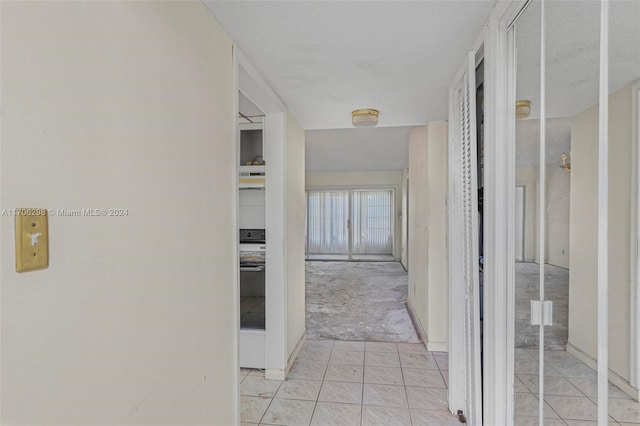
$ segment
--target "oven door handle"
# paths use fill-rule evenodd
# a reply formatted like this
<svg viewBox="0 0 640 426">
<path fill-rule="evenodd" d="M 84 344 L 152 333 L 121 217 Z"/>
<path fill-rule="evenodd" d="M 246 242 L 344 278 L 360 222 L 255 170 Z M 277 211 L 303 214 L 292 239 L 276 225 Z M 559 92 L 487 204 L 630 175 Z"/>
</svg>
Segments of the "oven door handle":
<svg viewBox="0 0 640 426">
<path fill-rule="evenodd" d="M 241 265 L 240 270 L 240 272 L 263 272 L 265 269 L 265 267 L 263 266 L 249 267 L 242 267 Z"/>
</svg>

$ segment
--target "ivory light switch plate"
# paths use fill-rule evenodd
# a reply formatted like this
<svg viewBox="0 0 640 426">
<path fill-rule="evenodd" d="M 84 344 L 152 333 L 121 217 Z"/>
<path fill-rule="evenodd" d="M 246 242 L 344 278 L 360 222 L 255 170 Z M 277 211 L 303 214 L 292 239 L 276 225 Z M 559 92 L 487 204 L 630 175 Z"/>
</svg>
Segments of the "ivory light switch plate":
<svg viewBox="0 0 640 426">
<path fill-rule="evenodd" d="M 28 208 L 16 209 L 15 225 L 16 237 L 16 272 L 23 272 L 48 268 L 49 263 L 48 242 L 48 218 L 46 209 Z"/>
</svg>

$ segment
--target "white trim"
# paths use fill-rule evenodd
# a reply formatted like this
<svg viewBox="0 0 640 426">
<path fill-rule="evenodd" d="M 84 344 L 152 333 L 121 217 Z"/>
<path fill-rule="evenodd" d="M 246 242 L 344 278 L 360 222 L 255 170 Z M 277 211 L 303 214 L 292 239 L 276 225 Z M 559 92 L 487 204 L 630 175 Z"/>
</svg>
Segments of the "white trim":
<svg viewBox="0 0 640 426">
<path fill-rule="evenodd" d="M 630 327 L 630 384 L 636 388 L 640 388 L 640 273 L 640 252 L 639 248 L 640 242 L 640 148 L 640 80 L 632 86 L 632 120 L 633 124 L 632 149 L 632 173 L 631 196 L 631 242 L 630 259 L 631 273 L 630 290 L 631 294 L 630 303 L 631 322 Z"/>
<path fill-rule="evenodd" d="M 612 370 L 609 370 L 609 381 L 631 397 L 637 401 L 640 396 L 640 390 L 630 384 L 630 382 Z M 569 341 L 566 346 L 566 352 L 572 355 L 594 370 L 597 370 L 598 361 L 597 360 L 575 346 Z"/>
<path fill-rule="evenodd" d="M 603 426 L 608 425 L 608 216 L 608 116 L 609 92 L 608 75 L 609 5 L 608 0 L 601 0 L 600 25 L 599 118 L 598 159 L 598 311 L 598 425 Z"/>
<path fill-rule="evenodd" d="M 266 328 L 267 332 L 266 349 L 266 370 L 284 371 L 287 364 L 286 336 L 287 326 L 286 322 L 287 316 L 287 279 L 285 265 L 285 201 L 284 197 L 285 187 L 284 163 L 285 113 L 268 113 L 265 118 L 266 146 L 266 155 L 269 159 L 266 172 L 265 217 L 266 226 L 267 262 L 265 273 L 266 287 Z M 272 377 L 277 378 L 275 373 Z"/>
<path fill-rule="evenodd" d="M 235 361 L 234 368 L 239 370 L 240 366 L 240 293 L 239 285 L 240 275 L 239 268 L 236 268 L 233 285 L 233 294 L 235 306 L 234 314 L 238 321 L 235 321 L 231 324 L 233 335 L 235 350 Z M 233 112 L 232 116 L 233 122 L 234 135 L 239 136 L 239 131 L 237 113 L 239 110 L 239 99 L 237 94 L 239 89 L 239 74 L 238 51 L 237 45 L 233 44 L 232 49 L 233 85 Z M 234 212 L 232 216 L 232 225 L 234 229 L 238 229 L 239 223 L 239 183 L 238 179 L 234 179 L 234 190 L 232 195 Z M 235 402 L 236 406 L 236 423 L 241 417 L 240 390 L 240 381 L 237 374 L 234 376 L 233 389 L 236 398 Z M 237 231 L 232 249 L 233 253 L 232 257 L 234 264 L 239 264 L 239 234 Z M 239 143 L 234 143 L 235 147 L 235 163 L 233 169 L 234 176 L 239 176 L 240 150 Z"/>
<path fill-rule="evenodd" d="M 540 102 L 539 136 L 540 140 L 539 147 L 538 219 L 538 221 L 539 271 L 539 298 L 540 306 L 543 306 L 545 299 L 545 264 L 546 204 L 546 102 L 546 54 L 545 3 L 543 0 L 540 4 Z M 538 417 L 540 426 L 544 426 L 544 407 L 545 409 L 544 391 L 545 373 L 544 375 L 545 321 L 539 321 L 539 355 L 538 362 L 539 366 L 538 379 Z M 532 323 L 533 321 L 533 311 L 532 313 Z"/>
<path fill-rule="evenodd" d="M 514 355 L 513 342 L 513 302 L 509 284 L 513 267 L 513 242 L 508 238 L 512 236 L 514 216 L 508 212 L 513 210 L 514 179 L 510 179 L 513 163 L 510 144 L 508 114 L 512 106 L 509 97 L 510 82 L 508 72 L 510 63 L 507 25 L 503 17 L 499 20 L 494 17 L 489 27 L 489 33 L 485 49 L 485 121 L 484 248 L 484 282 L 492 285 L 484 285 L 484 352 L 483 356 L 484 388 L 484 423 L 491 425 L 508 425 L 513 423 L 513 360 Z"/>
<path fill-rule="evenodd" d="M 485 45 L 485 187 L 484 282 L 492 285 L 484 285 L 484 392 L 484 423 L 494 425 L 511 425 L 514 420 L 514 362 L 515 264 L 514 253 L 515 235 L 514 231 L 515 169 L 515 59 L 514 33 L 508 27 L 525 5 L 525 1 L 498 2 L 490 17 L 488 34 Z"/>
<path fill-rule="evenodd" d="M 285 106 L 276 94 L 260 75 L 245 55 L 237 48 L 238 69 L 238 89 L 259 108 L 265 113 L 264 125 L 265 155 L 269 160 L 266 166 L 265 213 L 268 259 L 265 273 L 266 287 L 266 304 L 265 325 L 266 331 L 265 354 L 265 377 L 283 380 L 288 361 L 286 344 L 287 326 L 287 285 L 285 247 Z"/>
<path fill-rule="evenodd" d="M 238 63 L 240 67 L 239 74 L 239 81 L 238 85 L 240 91 L 266 114 L 274 112 L 283 112 L 287 109 L 284 104 L 275 92 L 263 78 L 255 68 L 251 62 L 244 54 L 241 50 L 236 48 Z"/>
</svg>

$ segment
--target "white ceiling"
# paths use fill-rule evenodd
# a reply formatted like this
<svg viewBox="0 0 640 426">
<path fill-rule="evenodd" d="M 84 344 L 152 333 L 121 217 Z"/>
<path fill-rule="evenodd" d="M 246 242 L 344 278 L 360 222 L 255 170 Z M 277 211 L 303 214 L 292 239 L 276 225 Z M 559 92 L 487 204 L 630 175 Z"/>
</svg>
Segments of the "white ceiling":
<svg viewBox="0 0 640 426">
<path fill-rule="evenodd" d="M 447 88 L 496 2 L 479 0 L 451 1 L 238 1 L 204 0 L 209 8 L 267 82 L 274 90 L 305 129 L 324 129 L 351 128 L 351 111 L 360 108 L 375 108 L 380 110 L 380 127 L 416 125 L 447 118 Z"/>
<path fill-rule="evenodd" d="M 408 127 L 447 118 L 447 87 L 494 5 L 495 1 L 401 1 L 237 1 L 203 0 L 260 73 L 307 131 L 307 169 L 311 171 L 366 170 L 400 169 L 406 167 Z M 546 1 L 547 117 L 569 117 L 596 103 L 598 98 L 599 2 L 589 1 Z M 611 0 L 610 89 L 616 89 L 640 77 L 640 0 Z M 539 25 L 540 3 L 534 0 L 516 24 L 518 55 L 517 97 L 533 100 L 531 119 L 539 116 L 539 60 L 540 38 Z M 379 127 L 372 129 L 352 129 L 350 111 L 360 108 L 378 108 L 381 113 Z"/>
<path fill-rule="evenodd" d="M 384 128 L 361 128 L 322 130 L 312 130 L 306 132 L 306 171 L 360 171 L 383 170 L 399 170 L 406 167 L 408 151 L 408 137 L 411 127 L 388 127 Z"/>
<path fill-rule="evenodd" d="M 590 1 L 555 1 L 545 2 L 546 48 L 546 104 L 546 117 L 569 117 L 597 103 L 599 87 L 599 50 L 600 2 Z M 621 87 L 640 77 L 640 1 L 612 0 L 610 5 L 609 84 L 611 91 Z M 540 2 L 532 2 L 516 23 L 517 67 L 517 98 L 532 100 L 532 118 L 539 118 L 540 104 Z"/>
</svg>

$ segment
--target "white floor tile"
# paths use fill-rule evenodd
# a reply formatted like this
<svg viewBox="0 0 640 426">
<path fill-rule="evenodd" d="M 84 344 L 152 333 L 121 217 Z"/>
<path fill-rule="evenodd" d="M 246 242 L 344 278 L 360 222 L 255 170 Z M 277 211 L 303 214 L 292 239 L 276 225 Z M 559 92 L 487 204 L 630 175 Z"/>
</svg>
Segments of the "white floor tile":
<svg viewBox="0 0 640 426">
<path fill-rule="evenodd" d="M 409 406 L 411 408 L 426 409 L 443 410 L 448 410 L 447 393 L 446 389 L 427 388 L 417 387 L 411 387 L 407 386 L 406 389 Z"/>
<path fill-rule="evenodd" d="M 364 367 L 355 365 L 347 365 L 329 364 L 325 376 L 325 380 L 330 381 L 351 382 L 355 382 L 362 383 L 363 381 Z"/>
<path fill-rule="evenodd" d="M 411 426 L 411 421 L 409 411 L 407 408 L 374 406 L 364 405 L 362 415 L 362 426 Z"/>
<path fill-rule="evenodd" d="M 311 424 L 313 426 L 360 426 L 361 422 L 361 416 L 362 406 L 358 404 L 346 404 L 338 403 L 318 402 L 315 408 Z"/>
<path fill-rule="evenodd" d="M 560 396 L 550 395 L 545 397 L 545 401 L 549 404 L 562 419 L 569 420 L 597 420 L 597 406 L 588 397 L 564 396 Z"/>
<path fill-rule="evenodd" d="M 426 354 L 427 352 L 426 348 L 425 348 L 424 344 L 420 343 L 397 343 L 398 351 L 402 353 L 419 353 Z"/>
<path fill-rule="evenodd" d="M 322 380 L 324 376 L 327 366 L 327 364 L 315 363 L 300 363 L 296 362 L 291 369 L 288 375 L 288 378 L 308 379 L 313 380 Z"/>
<path fill-rule="evenodd" d="M 371 384 L 365 384 L 364 387 L 363 403 L 366 405 L 376 405 L 394 407 L 401 407 L 405 408 L 408 407 L 406 392 L 404 386 L 389 385 Z"/>
<path fill-rule="evenodd" d="M 392 352 L 366 352 L 365 357 L 365 365 L 368 366 L 395 367 L 400 367 L 400 361 L 398 353 Z"/>
<path fill-rule="evenodd" d="M 584 364 L 580 362 L 577 363 L 573 362 L 558 362 L 550 361 L 549 364 L 564 377 L 581 378 L 597 378 L 597 372 Z"/>
<path fill-rule="evenodd" d="M 531 393 L 515 393 L 515 416 L 529 416 L 538 417 L 538 399 Z M 558 418 L 558 416 L 549 405 L 550 404 L 545 404 L 544 417 L 547 418 Z"/>
<path fill-rule="evenodd" d="M 514 420 L 514 426 L 539 426 L 539 421 L 537 416 L 533 417 L 534 416 L 516 416 Z M 544 418 L 544 426 L 565 426 L 565 422 L 559 419 L 554 419 Z"/>
<path fill-rule="evenodd" d="M 386 384 L 403 385 L 403 377 L 401 368 L 395 367 L 365 366 L 364 377 L 364 383 Z"/>
<path fill-rule="evenodd" d="M 333 348 L 334 351 L 365 351 L 365 342 L 359 341 L 335 341 Z"/>
<path fill-rule="evenodd" d="M 432 355 L 427 353 L 423 354 L 419 353 L 400 353 L 400 358 L 401 364 L 403 368 L 412 368 L 435 369 L 439 369 Z"/>
<path fill-rule="evenodd" d="M 297 361 L 303 363 L 328 363 L 329 359 L 331 355 L 331 350 L 323 349 L 318 349 L 304 348 L 298 356 Z"/>
<path fill-rule="evenodd" d="M 545 377 L 544 384 L 544 395 L 580 396 L 584 396 L 583 393 L 564 377 Z M 518 377 L 531 392 L 536 395 L 539 393 L 539 377 L 536 375 L 519 375 Z"/>
<path fill-rule="evenodd" d="M 309 425 L 311 420 L 314 409 L 316 403 L 312 401 L 305 401 L 281 399 L 275 398 L 264 415 L 262 423 L 275 425 L 292 426 Z"/>
<path fill-rule="evenodd" d="M 403 370 L 404 383 L 407 386 L 430 387 L 435 388 L 446 388 L 446 386 L 440 371 L 436 370 L 405 368 Z"/>
<path fill-rule="evenodd" d="M 365 350 L 373 352 L 398 352 L 397 344 L 389 342 L 366 342 Z"/>
<path fill-rule="evenodd" d="M 332 340 L 311 340 L 307 339 L 303 347 L 303 348 L 316 349 L 332 350 L 334 345 L 334 341 Z"/>
<path fill-rule="evenodd" d="M 276 398 L 287 399 L 295 399 L 316 401 L 318 397 L 322 383 L 321 381 L 296 379 L 295 379 L 288 379 L 282 383 L 276 395 Z"/>
<path fill-rule="evenodd" d="M 640 423 L 640 402 L 624 399 L 617 399 L 609 398 L 609 413 L 617 422 L 634 423 Z"/>
<path fill-rule="evenodd" d="M 254 377 L 248 376 L 240 385 L 240 395 L 247 396 L 269 397 L 270 398 L 274 396 L 283 382 L 278 380 L 269 380 L 259 377 Z"/>
<path fill-rule="evenodd" d="M 579 389 L 588 397 L 593 398 L 597 398 L 598 394 L 597 378 L 586 379 L 582 378 L 568 378 L 568 380 Z M 631 397 L 617 387 L 610 383 L 609 384 L 609 397 L 614 398 L 631 399 Z"/>
<path fill-rule="evenodd" d="M 360 383 L 338 382 L 333 382 L 325 381 L 322 385 L 318 400 L 325 402 L 351 403 L 356 404 L 361 404 L 362 402 L 363 385 Z"/>
<path fill-rule="evenodd" d="M 334 350 L 331 354 L 329 361 L 330 364 L 353 365 L 364 365 L 364 351 L 338 351 Z"/>
<path fill-rule="evenodd" d="M 434 355 L 434 358 L 439 369 L 444 370 L 448 370 L 448 355 L 444 354 L 446 355 Z"/>
<path fill-rule="evenodd" d="M 436 425 L 441 426 L 460 426 L 461 424 L 456 416 L 454 416 L 447 410 L 432 410 L 410 409 L 410 413 L 413 426 L 432 426 Z"/>
<path fill-rule="evenodd" d="M 271 402 L 271 398 L 266 398 L 246 396 L 240 396 L 241 412 L 241 421 L 251 423 L 259 423 Z"/>
</svg>

